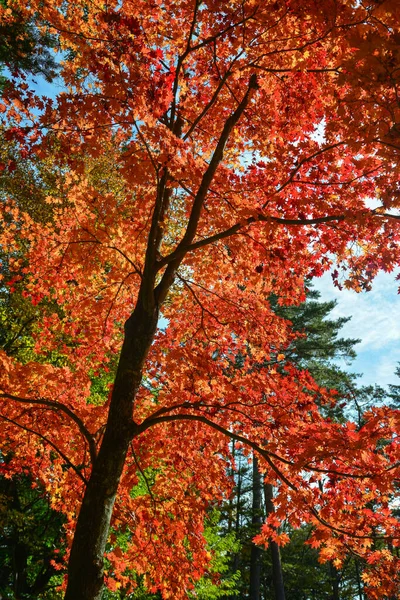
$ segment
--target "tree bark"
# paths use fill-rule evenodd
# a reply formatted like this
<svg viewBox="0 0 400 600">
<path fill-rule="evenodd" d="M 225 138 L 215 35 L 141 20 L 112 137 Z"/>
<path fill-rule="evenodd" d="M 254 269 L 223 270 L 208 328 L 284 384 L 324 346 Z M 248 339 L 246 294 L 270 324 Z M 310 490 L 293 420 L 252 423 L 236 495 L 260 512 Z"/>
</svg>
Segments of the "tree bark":
<svg viewBox="0 0 400 600">
<path fill-rule="evenodd" d="M 331 561 L 329 564 L 332 587 L 332 591 L 331 600 L 340 600 L 339 589 L 339 573 L 337 569 L 335 567 Z"/>
<path fill-rule="evenodd" d="M 236 500 L 235 523 L 235 540 L 239 539 L 240 523 L 241 494 L 242 483 L 241 464 L 241 456 L 239 453 L 238 474 L 238 479 L 236 489 Z M 233 572 L 237 571 L 239 567 L 239 553 L 235 552 L 233 559 Z"/>
<path fill-rule="evenodd" d="M 232 493 L 229 498 L 228 509 L 227 524 L 228 522 L 227 529 L 227 533 L 230 534 L 232 530 L 233 526 L 233 522 L 234 500 L 234 496 Z M 231 449 L 232 457 L 234 460 L 235 456 L 235 443 L 233 439 L 231 442 Z M 234 474 L 235 472 L 233 468 L 233 466 L 230 470 L 230 475 L 233 479 L 234 478 Z"/>
<path fill-rule="evenodd" d="M 237 482 L 235 489 L 235 506 L 233 502 L 233 498 L 230 499 L 229 508 L 228 532 L 234 531 L 236 540 L 239 540 L 241 508 L 242 481 L 241 466 L 241 455 L 239 452 L 238 459 Z M 232 556 L 231 561 L 232 559 L 231 568 L 233 574 L 238 571 L 240 564 L 240 556 L 238 552 L 235 552 Z M 235 592 L 230 597 L 224 595 L 223 600 L 228 600 L 228 598 L 239 598 L 239 592 Z M 235 448 L 234 441 L 232 441 L 232 454 L 235 458 Z"/>
<path fill-rule="evenodd" d="M 252 481 L 252 529 L 254 535 L 259 533 L 262 522 L 262 501 L 261 492 L 262 488 L 261 475 L 258 468 L 258 460 L 255 454 L 253 452 Z M 260 600 L 261 594 L 261 565 L 262 551 L 261 547 L 253 543 L 252 542 L 250 561 L 250 583 L 249 596 L 250 600 Z"/>
<path fill-rule="evenodd" d="M 84 496 L 77 523 L 68 566 L 68 584 L 64 600 L 100 600 L 102 596 L 104 573 L 103 569 L 105 548 L 114 504 L 119 483 L 129 445 L 135 434 L 135 427 L 132 419 L 133 403 L 142 379 L 142 368 L 155 334 L 158 318 L 158 308 L 154 305 L 146 306 L 139 296 L 137 306 L 125 325 L 125 335 L 109 409 L 107 424 L 97 459 L 94 463 L 89 481 Z"/>
<path fill-rule="evenodd" d="M 355 568 L 357 584 L 359 600 L 364 600 L 364 595 L 363 595 L 361 579 L 360 574 L 359 564 L 357 558 L 355 560 Z"/>
<path fill-rule="evenodd" d="M 272 570 L 273 584 L 275 596 L 275 600 L 285 600 L 285 594 L 282 567 L 279 546 L 274 541 L 270 540 L 270 545 L 272 564 Z M 266 516 L 274 512 L 274 508 L 272 500 L 273 498 L 273 486 L 270 484 L 264 484 L 264 491 L 266 510 Z"/>
</svg>

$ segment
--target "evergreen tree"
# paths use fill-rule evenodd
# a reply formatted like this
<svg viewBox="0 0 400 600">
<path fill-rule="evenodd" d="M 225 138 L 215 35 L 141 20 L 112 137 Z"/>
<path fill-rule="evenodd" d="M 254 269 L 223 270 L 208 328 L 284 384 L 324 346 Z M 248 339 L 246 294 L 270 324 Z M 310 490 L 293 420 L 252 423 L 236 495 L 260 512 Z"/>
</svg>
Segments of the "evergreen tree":
<svg viewBox="0 0 400 600">
<path fill-rule="evenodd" d="M 241 553 L 233 558 L 232 562 L 241 572 L 238 597 L 253 600 L 295 600 L 302 599 L 351 600 L 362 589 L 359 572 L 362 567 L 353 559 L 339 572 L 332 564 L 320 565 L 317 552 L 304 544 L 309 534 L 309 527 L 295 531 L 288 530 L 292 542 L 281 550 L 272 539 L 267 552 L 250 542 L 259 529 L 261 520 L 273 511 L 273 486 L 262 482 L 263 478 L 258 469 L 258 461 L 253 459 L 251 469 L 237 473 L 237 492 L 242 500 L 230 499 L 230 507 L 236 505 L 236 523 L 241 523 L 241 527 L 237 528 L 237 534 L 242 543 Z M 313 290 L 310 283 L 307 300 L 298 306 L 280 306 L 277 298 L 271 298 L 271 302 L 278 315 L 291 321 L 297 335 L 288 348 L 276 348 L 276 356 L 284 352 L 286 361 L 309 371 L 321 386 L 337 390 L 340 399 L 335 406 L 322 406 L 321 410 L 333 419 L 344 420 L 345 409 L 354 413 L 357 407 L 356 375 L 347 373 L 337 365 L 337 359 L 344 359 L 350 363 L 356 356 L 354 347 L 359 340 L 340 337 L 340 331 L 349 318 L 332 319 L 330 315 L 336 305 L 336 301 L 320 302 L 320 292 Z M 370 401 L 372 391 L 360 391 L 359 403 Z M 247 485 L 243 493 L 244 481 Z M 276 368 L 284 368 L 278 364 Z"/>
<path fill-rule="evenodd" d="M 26 19 L 21 13 L 16 11 L 12 3 L 6 0 L 0 0 L 0 6 L 5 9 L 10 10 L 12 18 L 9 22 L 3 22 L 0 26 L 0 90 L 4 88 L 8 81 L 8 77 L 3 73 L 6 66 L 12 75 L 40 75 L 48 81 L 52 81 L 57 74 L 57 65 L 52 50 L 55 46 L 57 41 L 54 35 L 40 31 L 34 26 L 32 21 Z"/>
<path fill-rule="evenodd" d="M 392 406 L 396 408 L 400 408 L 400 383 L 398 384 L 390 384 L 389 387 L 389 392 L 388 396 L 390 399 Z M 395 372 L 398 377 L 400 378 L 400 362 L 397 367 Z"/>
</svg>

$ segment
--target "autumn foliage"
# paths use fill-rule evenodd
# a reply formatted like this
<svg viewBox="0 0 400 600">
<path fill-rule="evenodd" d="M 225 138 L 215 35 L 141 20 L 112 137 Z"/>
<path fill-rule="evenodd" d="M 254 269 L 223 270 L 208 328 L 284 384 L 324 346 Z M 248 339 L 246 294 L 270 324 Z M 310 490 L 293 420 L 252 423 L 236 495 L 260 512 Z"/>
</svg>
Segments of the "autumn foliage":
<svg viewBox="0 0 400 600">
<path fill-rule="evenodd" d="M 400 6 L 396 0 L 281 0 L 216 2 L 212 0 L 73 2 L 16 2 L 13 9 L 59 40 L 62 86 L 55 100 L 41 96 L 23 75 L 15 73 L 1 100 L 2 134 L 20 158 L 53 170 L 53 182 L 39 202 L 31 203 L 13 187 L 3 200 L 0 240 L 6 289 L 36 308 L 30 356 L 1 355 L 2 456 L 8 456 L 7 473 L 28 471 L 48 488 L 54 508 L 66 513 L 71 551 L 67 600 L 100 598 L 107 538 L 106 584 L 112 589 L 133 584 L 129 571 L 144 575 L 149 590 L 161 590 L 163 597 L 185 598 L 210 559 L 201 532 L 208 505 L 229 495 L 230 440 L 257 453 L 267 480 L 277 486 L 276 509 L 257 541 L 285 541 L 275 528 L 286 518 L 294 528 L 305 521 L 315 525 L 310 543 L 339 567 L 348 551 L 365 558 L 371 567 L 363 577 L 371 598 L 394 597 L 397 587 L 399 526 L 390 509 L 399 472 L 399 413 L 384 407 L 370 409 L 361 428 L 323 418 L 319 406 L 335 402 L 336 392 L 319 388 L 309 374 L 286 362 L 285 349 L 293 338 L 290 323 L 276 316 L 268 300 L 274 293 L 284 305 L 304 300 L 304 280 L 332 269 L 335 285 L 367 291 L 378 270 L 392 271 L 399 262 Z M 12 23 L 14 11 L 0 6 L 3 23 Z M 95 394 L 95 380 L 109 382 L 108 390 Z M 130 531 L 123 548 L 115 542 L 120 531 Z M 5 175 L 15 169 L 8 159 L 0 164 Z M 134 494 L 139 481 L 147 483 L 147 493 Z"/>
</svg>

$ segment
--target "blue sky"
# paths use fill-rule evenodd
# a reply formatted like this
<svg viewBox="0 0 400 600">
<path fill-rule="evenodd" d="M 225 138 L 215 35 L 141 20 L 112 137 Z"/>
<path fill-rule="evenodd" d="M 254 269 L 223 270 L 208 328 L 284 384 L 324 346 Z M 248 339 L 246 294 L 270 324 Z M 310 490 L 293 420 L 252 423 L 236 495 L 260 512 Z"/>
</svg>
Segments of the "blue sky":
<svg viewBox="0 0 400 600">
<path fill-rule="evenodd" d="M 355 347 L 357 354 L 357 359 L 349 366 L 342 362 L 341 366 L 353 372 L 363 373 L 360 383 L 366 385 L 377 383 L 383 387 L 391 383 L 400 384 L 400 380 L 395 374 L 395 369 L 400 360 L 400 296 L 398 292 L 398 284 L 395 280 L 395 274 L 380 273 L 374 281 L 373 288 L 370 292 L 358 293 L 347 290 L 340 291 L 334 287 L 329 272 L 321 278 L 313 280 L 313 285 L 321 294 L 321 300 L 337 300 L 337 305 L 331 314 L 332 318 L 345 317 L 352 317 L 342 330 L 342 336 L 360 339 L 360 343 Z"/>
</svg>

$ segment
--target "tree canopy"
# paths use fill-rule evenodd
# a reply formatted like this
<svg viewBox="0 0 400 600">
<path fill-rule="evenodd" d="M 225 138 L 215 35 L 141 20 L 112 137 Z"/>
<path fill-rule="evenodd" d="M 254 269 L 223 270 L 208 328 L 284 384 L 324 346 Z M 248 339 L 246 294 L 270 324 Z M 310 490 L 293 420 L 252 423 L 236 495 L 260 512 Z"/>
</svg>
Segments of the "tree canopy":
<svg viewBox="0 0 400 600">
<path fill-rule="evenodd" d="M 295 528 L 305 522 L 313 524 L 312 542 L 322 557 L 340 566 L 349 551 L 367 559 L 371 569 L 363 574 L 372 599 L 396 594 L 398 527 L 390 502 L 399 468 L 398 409 L 381 406 L 369 409 L 359 423 L 331 421 L 319 407 L 335 403 L 336 393 L 317 384 L 311 374 L 284 359 L 297 334 L 284 316 L 278 316 L 270 300 L 273 295 L 281 305 L 297 304 L 305 299 L 304 280 L 332 269 L 334 284 L 367 291 L 378 270 L 392 271 L 399 262 L 399 3 L 395 0 L 233 0 L 223 3 L 210 0 L 31 2 L 14 1 L 12 9 L 0 4 L 2 26 L 13 27 L 16 17 L 32 24 L 37 35 L 56 35 L 63 86 L 55 100 L 42 97 L 17 72 L 5 88 L 0 105 L 3 132 L 23 160 L 54 165 L 51 187 L 32 204 L 11 187 L 2 200 L 1 250 L 4 257 L 4 289 L 36 307 L 30 358 L 1 352 L 0 394 L 4 449 L 16 474 L 28 466 L 52 496 L 52 507 L 65 513 L 70 547 L 66 600 L 100 599 L 104 580 L 110 589 L 129 583 L 128 570 L 144 576 L 146 589 L 185 599 L 210 560 L 202 532 L 208 503 L 225 498 L 232 484 L 226 472 L 231 459 L 230 440 L 257 454 L 268 483 L 280 482 L 274 508 L 258 541 L 286 541 L 275 529 L 284 518 Z M 132 490 L 151 473 L 151 494 L 134 494 Z M 125 530 L 130 532 L 123 550 L 114 540 Z M 15 165 L 3 162 L 1 170 L 11 172 Z M 93 379 L 104 378 L 103 391 Z"/>
</svg>

